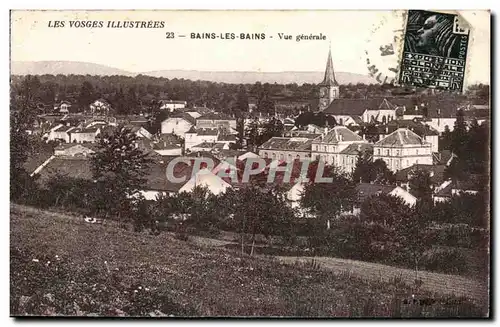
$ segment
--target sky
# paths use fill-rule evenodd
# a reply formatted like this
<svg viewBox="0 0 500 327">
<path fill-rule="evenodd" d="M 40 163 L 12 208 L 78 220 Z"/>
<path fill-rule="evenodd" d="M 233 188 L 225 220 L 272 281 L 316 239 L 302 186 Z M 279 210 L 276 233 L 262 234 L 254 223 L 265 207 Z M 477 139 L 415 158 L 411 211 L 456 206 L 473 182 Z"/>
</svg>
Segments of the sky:
<svg viewBox="0 0 500 327">
<path fill-rule="evenodd" d="M 383 70 L 389 68 L 398 57 L 393 55 L 390 63 L 384 62 L 388 59 L 380 57 L 379 47 L 393 41 L 393 36 L 402 31 L 404 20 L 398 13 L 386 11 L 323 11 L 12 11 L 11 16 L 11 61 L 22 61 L 65 60 L 97 63 L 133 72 L 144 72 L 158 70 L 247 71 L 277 72 L 282 71 L 323 71 L 330 43 L 335 71 L 368 74 L 366 56 Z M 469 46 L 469 65 L 468 78 L 470 82 L 490 83 L 490 20 L 488 11 L 463 11 L 462 15 L 473 28 L 473 37 Z M 164 21 L 166 27 L 154 29 L 70 28 L 68 21 L 103 21 L 105 25 L 110 21 Z M 266 40 L 198 40 L 189 38 L 190 33 L 213 33 L 266 33 Z M 296 35 L 325 34 L 326 40 L 296 41 Z M 48 27 L 56 21 L 65 21 L 65 28 Z M 278 32 L 292 36 L 292 40 L 279 40 Z M 177 36 L 173 39 L 166 39 L 166 32 L 172 32 Z M 180 39 L 178 35 L 187 35 Z"/>
</svg>

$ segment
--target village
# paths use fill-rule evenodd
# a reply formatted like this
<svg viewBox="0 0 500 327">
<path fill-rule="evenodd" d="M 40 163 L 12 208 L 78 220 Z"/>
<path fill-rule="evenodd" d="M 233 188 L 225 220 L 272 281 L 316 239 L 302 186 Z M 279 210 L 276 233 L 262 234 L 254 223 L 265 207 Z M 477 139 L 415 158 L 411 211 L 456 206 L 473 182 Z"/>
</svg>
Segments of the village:
<svg viewBox="0 0 500 327">
<path fill-rule="evenodd" d="M 11 11 L 10 120 L 10 231 L 10 316 L 149 317 L 389 317 L 393 318 L 480 317 L 490 316 L 491 240 L 491 127 L 490 66 L 485 54 L 489 46 L 489 11 L 469 13 L 475 30 L 463 29 L 461 15 L 420 10 L 375 12 L 365 11 L 225 11 L 221 16 L 211 11 L 98 11 Z M 443 73 L 430 64 L 436 56 L 449 63 Z M 70 25 L 90 26 L 103 21 L 102 27 L 72 29 Z M 464 39 L 475 51 L 460 50 Z"/>
<path fill-rule="evenodd" d="M 488 105 L 465 102 L 434 101 L 415 105 L 415 100 L 405 97 L 359 99 L 342 99 L 329 52 L 324 78 L 319 84 L 319 98 L 312 100 L 309 109 L 324 114 L 328 119 L 323 127 L 310 123 L 300 126 L 296 124 L 297 115 L 252 113 L 252 109 L 242 118 L 220 112 L 216 108 L 190 107 L 186 101 L 161 99 L 159 109 L 168 113 L 155 134 L 147 130 L 149 116 L 142 114 L 120 116 L 112 115 L 113 108 L 107 100 L 100 98 L 92 102 L 85 112 L 70 113 L 71 102 L 63 100 L 56 104 L 52 113 L 39 115 L 29 133 L 45 141 L 57 144 L 52 151 L 41 152 L 27 161 L 26 165 L 31 175 L 39 174 L 41 182 L 57 175 L 91 179 L 89 155 L 95 152 L 97 138 L 120 125 L 127 126 L 137 137 L 136 147 L 154 156 L 155 160 L 150 168 L 145 187 L 141 192 L 147 200 L 155 200 L 159 194 L 172 194 L 191 191 L 197 186 L 205 186 L 214 194 L 219 194 L 229 188 L 242 186 L 230 184 L 216 176 L 217 171 L 231 167 L 239 167 L 249 158 L 261 158 L 267 161 L 268 168 L 282 166 L 298 159 L 321 160 L 346 174 L 352 175 L 356 169 L 358 158 L 364 155 L 371 162 L 382 161 L 395 178 L 390 185 L 374 181 L 358 184 L 359 199 L 382 193 L 400 197 L 408 206 L 414 206 L 418 199 L 409 187 L 409 181 L 417 170 L 426 170 L 431 178 L 432 197 L 434 202 L 449 201 L 453 195 L 463 193 L 475 194 L 480 190 L 472 182 L 454 181 L 445 177 L 445 170 L 457 156 L 448 149 L 441 149 L 439 142 L 444 134 L 452 132 L 459 112 L 466 123 L 487 124 L 490 114 Z M 210 177 L 198 178 L 192 175 L 194 183 L 186 181 L 184 185 L 173 183 L 166 177 L 165 168 L 169 161 L 180 156 L 195 157 L 206 156 L 214 159 L 216 164 Z M 244 137 L 252 127 L 262 130 L 269 121 L 279 125 L 282 129 L 260 144 L 252 144 Z M 287 197 L 292 207 L 299 207 L 303 183 L 288 185 Z M 328 120 L 336 123 L 329 127 Z"/>
</svg>

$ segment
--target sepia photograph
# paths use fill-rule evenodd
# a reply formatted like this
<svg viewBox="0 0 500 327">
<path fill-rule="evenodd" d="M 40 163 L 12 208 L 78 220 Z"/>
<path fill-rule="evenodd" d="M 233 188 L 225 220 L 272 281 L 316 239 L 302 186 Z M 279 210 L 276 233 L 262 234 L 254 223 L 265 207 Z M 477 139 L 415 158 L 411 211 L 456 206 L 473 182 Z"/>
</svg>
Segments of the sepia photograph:
<svg viewBox="0 0 500 327">
<path fill-rule="evenodd" d="M 485 10 L 27 10 L 10 10 L 9 106 L 10 182 L 9 280 L 10 317 L 151 318 L 414 318 L 490 318 L 491 214 L 491 11 Z"/>
</svg>

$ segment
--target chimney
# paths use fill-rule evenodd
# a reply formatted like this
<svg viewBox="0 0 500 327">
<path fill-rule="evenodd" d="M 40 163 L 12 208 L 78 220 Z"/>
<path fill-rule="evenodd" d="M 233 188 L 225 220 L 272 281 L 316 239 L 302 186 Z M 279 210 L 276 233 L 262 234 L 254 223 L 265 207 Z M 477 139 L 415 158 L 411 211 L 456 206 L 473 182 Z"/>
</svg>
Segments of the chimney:
<svg viewBox="0 0 500 327">
<path fill-rule="evenodd" d="M 343 140 L 343 135 L 339 133 L 338 136 L 340 142 L 344 141 Z"/>
</svg>

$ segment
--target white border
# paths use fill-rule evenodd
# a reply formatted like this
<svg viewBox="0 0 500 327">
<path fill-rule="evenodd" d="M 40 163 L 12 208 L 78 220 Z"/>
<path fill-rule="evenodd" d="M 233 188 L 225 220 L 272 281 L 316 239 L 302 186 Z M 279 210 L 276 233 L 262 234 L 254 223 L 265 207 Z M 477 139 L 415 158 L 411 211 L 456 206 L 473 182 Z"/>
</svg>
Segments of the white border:
<svg viewBox="0 0 500 327">
<path fill-rule="evenodd" d="M 237 1 L 221 0 L 212 1 L 194 0 L 185 0 L 167 4 L 163 1 L 142 0 L 138 1 L 122 1 L 114 3 L 110 1 L 98 0 L 72 1 L 53 0 L 37 1 L 24 1 L 4 0 L 1 5 L 2 9 L 0 16 L 2 20 L 1 42 L 4 46 L 1 52 L 2 84 L 3 116 L 0 120 L 0 129 L 5 134 L 0 143 L 4 154 L 9 153 L 8 125 L 9 81 L 7 77 L 9 73 L 9 17 L 8 9 L 131 9 L 265 9 L 269 10 L 274 9 L 349 9 L 353 10 L 360 9 L 434 9 L 448 10 L 453 8 L 460 9 L 492 9 L 493 13 L 498 13 L 499 1 L 476 0 L 472 1 L 459 0 L 438 2 L 434 0 L 420 0 L 416 2 L 402 2 L 397 0 L 371 1 L 354 0 L 334 2 L 319 0 L 295 1 L 291 0 L 280 2 L 268 0 Z M 1 194 L 3 233 L 1 249 L 3 253 L 4 263 L 2 267 L 2 288 L 1 295 L 2 325 L 13 325 L 15 321 L 9 317 L 9 266 L 8 262 L 9 236 L 9 189 L 8 160 L 2 160 L 2 190 Z M 437 321 L 421 322 L 417 323 L 428 325 L 438 324 Z M 495 89 L 490 92 L 497 95 L 499 86 L 495 82 Z M 498 135 L 494 134 L 494 144 L 499 144 Z M 94 325 L 104 325 L 105 321 L 91 323 Z M 329 321 L 335 324 L 344 324 L 344 321 Z M 491 31 L 493 35 L 498 43 L 498 34 Z M 267 324 L 268 322 L 259 322 L 255 321 L 251 324 Z M 495 225 L 495 232 L 498 232 L 499 221 Z M 496 114 L 494 123 L 498 123 L 498 114 Z M 499 67 L 491 74 L 495 76 Z M 493 204 L 499 202 L 494 199 Z M 492 108 L 492 113 L 497 108 Z M 498 309 L 497 305 L 492 309 Z M 48 324 L 55 321 L 47 321 Z M 171 324 L 176 322 L 167 322 Z"/>
</svg>

